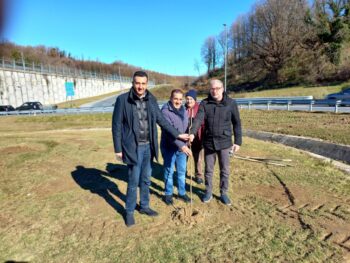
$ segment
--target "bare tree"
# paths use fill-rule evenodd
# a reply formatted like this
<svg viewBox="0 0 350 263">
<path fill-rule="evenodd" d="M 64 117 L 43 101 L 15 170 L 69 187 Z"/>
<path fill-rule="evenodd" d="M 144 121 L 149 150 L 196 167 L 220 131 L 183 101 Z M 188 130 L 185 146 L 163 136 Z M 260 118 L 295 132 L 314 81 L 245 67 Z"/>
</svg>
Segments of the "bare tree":
<svg viewBox="0 0 350 263">
<path fill-rule="evenodd" d="M 196 59 L 195 58 L 194 65 L 194 69 L 198 72 L 198 76 L 200 76 L 200 64 L 198 60 Z"/>
<path fill-rule="evenodd" d="M 307 9 L 307 5 L 306 1 L 298 0 L 267 0 L 260 5 L 256 6 L 254 14 L 251 15 L 249 19 L 250 37 L 249 35 L 248 53 L 253 59 L 262 63 L 268 72 L 268 78 L 274 81 L 278 81 L 278 74 L 280 69 L 286 64 L 288 60 L 292 58 L 293 52 L 300 44 L 303 38 L 303 33 L 306 32 L 305 21 L 305 16 Z"/>
<path fill-rule="evenodd" d="M 207 72 L 209 76 L 210 72 L 210 71 L 215 69 L 217 62 L 218 53 L 217 50 L 216 38 L 212 36 L 206 39 L 202 47 L 201 54 L 204 63 L 205 63 L 207 67 Z"/>
</svg>

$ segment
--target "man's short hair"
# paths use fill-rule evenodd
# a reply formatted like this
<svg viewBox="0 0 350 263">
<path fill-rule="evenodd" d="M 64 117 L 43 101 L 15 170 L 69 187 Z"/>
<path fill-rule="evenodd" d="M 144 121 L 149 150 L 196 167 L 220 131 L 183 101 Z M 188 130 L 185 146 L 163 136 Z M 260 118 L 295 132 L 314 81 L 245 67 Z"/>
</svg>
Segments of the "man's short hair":
<svg viewBox="0 0 350 263">
<path fill-rule="evenodd" d="M 144 71 L 136 71 L 135 73 L 134 71 L 133 78 L 133 82 L 136 76 L 137 77 L 146 77 L 148 82 L 148 76 L 146 72 Z"/>
<path fill-rule="evenodd" d="M 222 81 L 218 79 L 211 79 L 209 83 L 209 87 L 211 87 L 216 83 L 218 83 L 223 89 L 223 85 L 224 86 Z"/>
<path fill-rule="evenodd" d="M 175 93 L 178 93 L 183 95 L 185 93 L 180 89 L 173 89 L 171 92 L 171 97 L 170 95 L 171 99 Z"/>
</svg>

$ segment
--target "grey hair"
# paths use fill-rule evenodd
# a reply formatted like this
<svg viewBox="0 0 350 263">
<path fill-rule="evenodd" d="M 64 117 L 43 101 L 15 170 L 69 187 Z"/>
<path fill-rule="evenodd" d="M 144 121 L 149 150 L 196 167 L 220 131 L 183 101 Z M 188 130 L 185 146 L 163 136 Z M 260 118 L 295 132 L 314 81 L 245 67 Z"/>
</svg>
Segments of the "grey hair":
<svg viewBox="0 0 350 263">
<path fill-rule="evenodd" d="M 211 79 L 209 83 L 210 87 L 213 87 L 214 84 L 219 84 L 223 89 L 223 82 L 221 80 L 217 79 Z"/>
</svg>

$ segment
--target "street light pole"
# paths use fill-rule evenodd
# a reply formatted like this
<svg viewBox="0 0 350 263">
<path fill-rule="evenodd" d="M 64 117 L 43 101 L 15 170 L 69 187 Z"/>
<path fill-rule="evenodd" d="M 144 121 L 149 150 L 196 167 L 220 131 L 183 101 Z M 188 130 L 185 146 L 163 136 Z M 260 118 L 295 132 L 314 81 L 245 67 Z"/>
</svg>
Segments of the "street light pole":
<svg viewBox="0 0 350 263">
<path fill-rule="evenodd" d="M 225 74 L 224 79 L 224 90 L 226 93 L 227 83 L 227 29 L 226 24 L 223 24 L 223 25 L 225 29 L 225 48 L 224 53 L 225 51 L 224 58 L 224 76 Z"/>
</svg>

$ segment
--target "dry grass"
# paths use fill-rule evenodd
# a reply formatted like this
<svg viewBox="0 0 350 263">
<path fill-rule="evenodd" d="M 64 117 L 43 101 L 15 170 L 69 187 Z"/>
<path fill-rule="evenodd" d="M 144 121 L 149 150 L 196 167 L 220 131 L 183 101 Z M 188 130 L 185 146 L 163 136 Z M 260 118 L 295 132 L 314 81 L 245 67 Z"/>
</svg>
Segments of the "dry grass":
<svg viewBox="0 0 350 263">
<path fill-rule="evenodd" d="M 305 86 L 288 88 L 279 89 L 275 89 L 259 91 L 239 93 L 234 94 L 233 96 L 237 98 L 260 97 L 275 97 L 298 96 L 312 96 L 316 99 L 320 99 L 324 98 L 327 94 L 333 93 L 341 91 L 342 87 L 347 84 L 344 84 L 340 85 L 329 86 L 311 87 L 303 87 Z"/>
<path fill-rule="evenodd" d="M 349 177 L 331 166 L 314 159 L 296 150 L 277 145 L 244 138 L 244 144 L 241 150 L 241 155 L 292 158 L 294 167 L 287 168 L 270 166 L 233 159 L 229 194 L 233 201 L 233 207 L 225 207 L 216 197 L 210 204 L 203 204 L 200 200 L 204 187 L 194 184 L 194 207 L 199 213 L 188 222 L 172 217 L 175 208 L 166 206 L 161 199 L 163 193 L 162 166 L 155 164 L 151 188 L 151 204 L 161 215 L 156 218 L 149 218 L 136 212 L 137 225 L 129 229 L 125 227 L 121 214 L 124 205 L 126 189 L 126 168 L 114 160 L 110 130 L 75 130 L 68 131 L 52 130 L 46 122 L 40 129 L 25 132 L 0 130 L 0 165 L 2 174 L 0 178 L 0 260 L 43 262 L 251 262 L 341 262 L 349 257 L 350 218 Z M 214 194 L 218 197 L 218 167 L 215 167 Z M 68 119 L 66 125 L 64 120 L 55 120 L 62 123 L 58 127 L 68 128 L 72 120 Z M 184 203 L 175 199 L 175 206 L 190 209 Z M 26 125 L 33 127 L 43 122 L 26 121 Z M 38 131 L 49 128 L 48 132 Z M 87 121 L 81 117 L 80 122 Z"/>
<path fill-rule="evenodd" d="M 150 90 L 152 94 L 156 97 L 158 101 L 165 101 L 169 100 L 171 92 L 175 87 L 172 85 L 168 85 L 169 84 L 165 85 L 161 85 L 157 87 L 153 88 Z"/>
<path fill-rule="evenodd" d="M 317 138 L 332 142 L 350 145 L 350 134 L 349 130 L 350 124 L 350 114 L 346 113 L 340 114 L 325 112 L 316 112 L 312 113 L 308 112 L 290 111 L 277 111 L 255 110 L 240 110 L 244 129 L 250 129 L 260 131 L 265 131 L 272 132 Z"/>
</svg>

